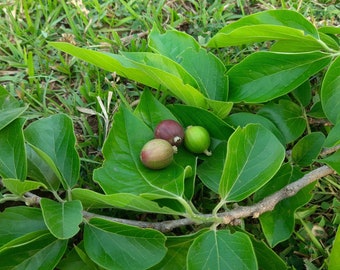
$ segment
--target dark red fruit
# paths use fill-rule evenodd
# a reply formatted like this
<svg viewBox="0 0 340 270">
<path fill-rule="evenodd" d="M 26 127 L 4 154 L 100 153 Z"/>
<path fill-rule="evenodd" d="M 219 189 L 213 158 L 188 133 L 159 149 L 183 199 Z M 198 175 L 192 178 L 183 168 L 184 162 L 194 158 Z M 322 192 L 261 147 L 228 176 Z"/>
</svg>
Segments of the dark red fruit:
<svg viewBox="0 0 340 270">
<path fill-rule="evenodd" d="M 168 120 L 164 120 L 162 121 L 156 126 L 154 134 L 155 138 L 163 139 L 167 141 L 172 145 L 178 146 L 183 142 L 184 136 L 184 130 L 182 126 L 176 121 L 169 119 Z"/>
</svg>

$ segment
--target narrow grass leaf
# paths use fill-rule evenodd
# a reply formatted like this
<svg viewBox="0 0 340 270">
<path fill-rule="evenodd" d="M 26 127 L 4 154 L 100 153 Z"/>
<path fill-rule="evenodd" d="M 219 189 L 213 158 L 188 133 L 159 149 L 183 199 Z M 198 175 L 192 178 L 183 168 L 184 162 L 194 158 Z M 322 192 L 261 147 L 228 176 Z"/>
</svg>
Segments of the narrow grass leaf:
<svg viewBox="0 0 340 270">
<path fill-rule="evenodd" d="M 50 231 L 56 238 L 63 239 L 68 239 L 74 236 L 80 230 L 79 226 L 82 221 L 82 209 L 83 211 L 82 205 L 80 201 L 76 200 L 65 202 L 57 202 L 46 198 L 42 198 L 40 202 L 41 207 L 45 223 Z"/>
</svg>

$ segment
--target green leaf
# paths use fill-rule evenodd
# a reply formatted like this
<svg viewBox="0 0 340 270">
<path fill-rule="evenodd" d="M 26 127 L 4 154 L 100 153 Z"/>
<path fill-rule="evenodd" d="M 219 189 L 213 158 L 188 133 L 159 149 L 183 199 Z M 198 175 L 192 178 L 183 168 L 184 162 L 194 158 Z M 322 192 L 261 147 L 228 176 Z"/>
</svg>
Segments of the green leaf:
<svg viewBox="0 0 340 270">
<path fill-rule="evenodd" d="M 80 201 L 76 200 L 65 202 L 60 203 L 46 198 L 42 198 L 40 202 L 41 207 L 45 223 L 50 231 L 56 238 L 63 239 L 68 239 L 72 237 L 77 234 L 80 229 L 79 225 L 82 221 L 82 209 L 83 211 L 82 205 Z"/>
<path fill-rule="evenodd" d="M 109 269 L 125 269 L 129 270 L 134 269 L 147 269 L 161 261 L 166 254 L 165 241 L 165 236 L 159 232 L 151 229 L 143 229 L 127 225 L 107 221 L 101 219 L 93 218 L 85 225 L 84 238 L 84 242 L 85 250 L 92 260 L 102 267 Z"/>
<path fill-rule="evenodd" d="M 212 47 L 221 47 L 239 45 L 265 41 L 270 40 L 290 40 L 294 41 L 298 40 L 307 44 L 311 43 L 318 44 L 319 35 L 315 27 L 302 15 L 297 12 L 288 10 L 270 10 L 246 16 L 233 23 L 229 24 L 223 28 L 208 42 L 207 46 Z"/>
<path fill-rule="evenodd" d="M 292 102 L 288 100 L 280 100 L 278 104 L 274 103 L 269 103 L 267 104 L 259 110 L 258 114 L 265 117 L 273 122 L 283 135 L 285 139 L 285 144 L 291 143 L 302 135 L 306 127 L 306 122 L 304 118 L 302 108 Z"/>
<path fill-rule="evenodd" d="M 190 105 L 202 107 L 207 107 L 204 95 L 198 91 L 195 87 L 189 84 L 196 84 L 195 80 L 177 63 L 162 55 L 151 53 L 131 53 L 124 55 L 110 54 L 76 47 L 68 43 L 54 42 L 50 42 L 49 44 L 56 48 L 97 66 L 103 69 L 111 72 L 115 72 L 119 75 L 138 82 L 156 89 L 167 89 L 172 92 L 173 95 Z M 127 58 L 128 55 L 131 59 Z M 134 55 L 136 59 L 133 58 Z"/>
<path fill-rule="evenodd" d="M 309 81 L 305 81 L 305 82 L 296 88 L 292 93 L 295 98 L 300 102 L 303 107 L 304 105 L 304 107 L 309 105 L 312 99 L 312 94 L 311 85 Z"/>
<path fill-rule="evenodd" d="M 285 156 L 285 149 L 275 136 L 268 130 L 262 126 L 257 124 L 250 124 L 243 128 L 238 128 L 228 140 L 227 153 L 219 188 L 219 192 L 224 202 L 236 202 L 244 199 L 260 188 L 272 178 L 281 166 Z"/>
<path fill-rule="evenodd" d="M 285 270 L 288 268 L 286 264 L 281 258 L 278 254 L 275 253 L 275 251 L 268 247 L 266 243 L 264 241 L 260 241 L 256 239 L 253 235 L 250 235 L 250 237 L 256 256 L 258 264 L 259 269 L 268 270 L 274 269 L 273 268 L 274 264 L 275 266 L 275 270 Z"/>
<path fill-rule="evenodd" d="M 330 63 L 332 56 L 329 54 L 319 52 L 297 53 L 258 52 L 252 54 L 239 63 L 233 66 L 227 73 L 230 82 L 229 101 L 236 102 L 258 103 L 265 102 L 286 94 L 292 91 Z"/>
<path fill-rule="evenodd" d="M 42 183 L 46 185 L 50 190 L 58 190 L 60 183 L 61 176 L 58 170 L 52 160 L 43 152 L 38 149 L 32 145 L 26 144 L 26 149 L 28 168 L 27 174 L 29 178 Z"/>
<path fill-rule="evenodd" d="M 179 122 L 177 118 L 172 114 L 170 110 L 153 96 L 151 91 L 149 90 L 144 90 L 140 99 L 140 101 L 136 109 L 135 108 L 134 114 L 144 121 L 153 131 L 155 128 L 162 120 L 171 119 Z"/>
<path fill-rule="evenodd" d="M 2 179 L 3 184 L 10 192 L 19 196 L 21 196 L 26 192 L 38 189 L 42 187 L 46 189 L 48 188 L 42 183 L 34 181 L 27 180 L 23 181 L 18 180 L 20 179 L 14 179 L 8 178 L 6 179 Z"/>
<path fill-rule="evenodd" d="M 325 137 L 323 133 L 319 132 L 313 132 L 301 138 L 294 146 L 292 150 L 292 161 L 297 164 L 301 166 L 307 166 L 309 165 L 316 159 L 320 152 L 325 139 Z"/>
<path fill-rule="evenodd" d="M 20 118 L 14 120 L 9 124 L 5 127 L 0 130 L 0 176 L 3 178 L 13 178 L 22 180 L 26 179 L 27 173 L 27 165 L 25 148 L 24 144 L 23 127 L 25 120 Z"/>
<path fill-rule="evenodd" d="M 280 130 L 275 126 L 273 122 L 266 118 L 260 115 L 246 112 L 241 112 L 239 113 L 235 113 L 231 115 L 227 118 L 225 120 L 227 123 L 235 128 L 239 127 L 244 127 L 248 124 L 259 124 L 263 126 L 273 133 L 280 141 L 283 144 L 285 144 L 285 140 Z"/>
<path fill-rule="evenodd" d="M 197 237 L 189 249 L 187 263 L 188 270 L 205 269 L 214 269 L 218 270 L 223 269 L 257 269 L 257 262 L 252 244 L 248 236 L 244 233 L 238 232 L 232 234 L 227 230 L 210 230 Z"/>
<path fill-rule="evenodd" d="M 234 129 L 214 114 L 207 110 L 195 107 L 184 105 L 174 104 L 176 105 L 169 105 L 168 107 L 173 114 L 180 120 L 184 127 L 192 125 L 197 125 L 205 127 L 208 131 L 211 137 L 219 139 L 224 140 L 228 139 L 230 135 L 234 132 Z"/>
<path fill-rule="evenodd" d="M 340 110 L 340 76 L 339 72 L 340 68 L 340 57 L 338 56 L 332 63 L 328 69 L 323 80 L 321 90 L 321 101 L 323 109 L 327 117 L 331 122 L 335 124 L 339 120 Z"/>
<path fill-rule="evenodd" d="M 339 150 L 334 153 L 322 159 L 319 159 L 318 161 L 326 164 L 334 170 L 339 174 L 340 174 L 340 150 Z"/>
<path fill-rule="evenodd" d="M 31 269 L 38 269 L 47 270 L 54 269 L 57 264 L 62 257 L 67 247 L 67 241 L 55 239 L 51 234 L 47 233 L 42 235 L 38 237 L 33 241 L 27 243 L 27 244 L 18 246 L 4 250 L 5 251 L 0 252 L 0 259 L 1 263 L 0 268 L 1 270 L 10 269 L 24 270 Z"/>
<path fill-rule="evenodd" d="M 165 33 L 161 34 L 154 28 L 149 36 L 149 44 L 152 49 L 157 52 L 168 57 L 177 62 L 188 72 L 194 77 L 199 86 L 200 91 L 207 97 L 214 100 L 226 101 L 228 93 L 228 81 L 225 75 L 226 69 L 221 60 L 211 53 L 209 53 L 196 42 L 192 36 L 178 31 L 166 31 Z"/>
<path fill-rule="evenodd" d="M 338 226 L 338 227 L 335 239 L 333 243 L 333 248 L 332 246 L 330 257 L 329 255 L 329 260 L 328 269 L 331 270 L 335 270 L 340 268 L 340 255 L 339 257 L 340 251 L 340 226 Z"/>
<path fill-rule="evenodd" d="M 196 238 L 207 230 L 199 230 L 197 233 L 188 235 L 176 236 L 168 236 L 166 240 L 166 245 L 167 251 L 166 255 L 161 262 L 150 269 L 151 270 L 160 270 L 158 269 L 167 270 L 174 270 L 172 269 L 181 270 L 187 270 L 186 264 L 188 251 L 191 245 Z"/>
<path fill-rule="evenodd" d="M 49 163 L 54 163 L 50 166 L 55 166 L 62 177 L 61 180 L 65 189 L 71 188 L 77 183 L 79 175 L 80 163 L 79 157 L 75 147 L 76 138 L 75 138 L 72 120 L 67 116 L 63 114 L 57 114 L 31 123 L 25 130 L 25 138 L 37 153 Z"/>
<path fill-rule="evenodd" d="M 159 206 L 156 202 L 148 200 L 139 196 L 129 193 L 118 193 L 107 195 L 101 194 L 91 190 L 77 188 L 72 190 L 72 198 L 75 200 L 80 200 L 82 204 L 85 209 L 92 208 L 113 208 L 111 207 L 122 209 L 142 212 L 157 213 L 166 214 L 179 215 L 180 213 L 166 207 Z"/>
<path fill-rule="evenodd" d="M 225 142 L 221 142 L 214 150 L 212 156 L 200 164 L 197 169 L 197 175 L 204 185 L 208 187 L 208 188 L 216 193 L 218 193 L 221 176 L 223 170 L 227 149 L 227 143 Z"/>
<path fill-rule="evenodd" d="M 278 203 L 272 211 L 264 213 L 259 217 L 262 228 L 268 243 L 272 247 L 289 238 L 294 230 L 295 219 L 294 215 L 297 209 L 307 203 L 312 197 L 312 191 L 316 183 L 312 183 L 312 184 L 302 189 L 294 196 L 283 200 Z M 284 164 L 279 171 L 270 182 L 257 192 L 255 193 L 254 200 L 257 202 L 263 199 L 291 183 L 303 177 L 303 173 L 296 168 L 289 164 Z"/>
<path fill-rule="evenodd" d="M 103 149 L 103 153 L 105 160 L 102 167 L 94 171 L 94 180 L 99 183 L 106 194 L 121 193 L 131 193 L 137 195 L 150 195 L 160 198 L 175 198 L 182 195 L 184 191 L 184 168 L 178 165 L 174 162 L 164 169 L 160 170 L 151 170 L 145 167 L 140 160 L 140 152 L 144 144 L 149 140 L 153 138 L 153 131 L 141 120 L 125 107 L 121 106 L 120 110 L 115 114 L 114 123 L 105 142 Z"/>
<path fill-rule="evenodd" d="M 327 137 L 324 142 L 323 147 L 324 147 L 328 148 L 333 147 L 340 144 L 340 136 L 339 138 L 340 130 L 340 121 L 334 125 L 327 136 Z"/>
<path fill-rule="evenodd" d="M 61 270 L 72 270 L 76 269 L 87 270 L 98 270 L 99 266 L 92 261 L 88 256 L 83 249 L 84 249 L 83 241 L 77 245 L 74 245 L 74 247 L 59 263 L 56 268 L 56 269 Z"/>
<path fill-rule="evenodd" d="M 0 85 L 0 116 L 1 114 L 0 123 L 0 130 L 7 126 L 10 123 L 19 117 L 27 110 L 28 106 L 28 105 L 21 107 L 19 103 L 14 97 L 10 95 L 6 89 Z"/>
<path fill-rule="evenodd" d="M 41 210 L 36 208 L 31 208 L 23 206 L 18 206 L 16 207 L 7 207 L 4 211 L 0 213 L 0 247 L 13 240 L 20 237 L 30 233 L 38 231 L 47 230 L 47 228 L 44 222 L 42 215 Z"/>
</svg>

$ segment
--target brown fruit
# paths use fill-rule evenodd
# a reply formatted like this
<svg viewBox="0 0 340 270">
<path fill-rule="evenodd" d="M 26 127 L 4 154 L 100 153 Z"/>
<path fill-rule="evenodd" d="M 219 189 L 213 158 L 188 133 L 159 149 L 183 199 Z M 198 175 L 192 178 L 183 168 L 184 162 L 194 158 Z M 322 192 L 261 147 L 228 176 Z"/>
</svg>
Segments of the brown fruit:
<svg viewBox="0 0 340 270">
<path fill-rule="evenodd" d="M 170 165 L 173 159 L 173 155 L 175 151 L 174 147 L 167 141 L 162 139 L 153 139 L 149 141 L 143 146 L 143 147 L 140 154 L 140 159 L 144 165 L 145 166 L 150 169 L 159 170 L 157 169 L 162 169 Z"/>
</svg>

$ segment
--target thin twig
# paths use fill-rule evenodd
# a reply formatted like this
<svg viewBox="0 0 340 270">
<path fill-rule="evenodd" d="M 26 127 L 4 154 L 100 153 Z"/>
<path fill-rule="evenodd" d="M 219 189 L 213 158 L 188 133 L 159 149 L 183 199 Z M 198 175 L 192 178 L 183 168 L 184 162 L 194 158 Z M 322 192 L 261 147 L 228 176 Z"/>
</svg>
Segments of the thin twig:
<svg viewBox="0 0 340 270">
<path fill-rule="evenodd" d="M 250 217 L 257 218 L 265 212 L 272 211 L 280 201 L 293 196 L 303 188 L 315 181 L 330 174 L 335 174 L 334 170 L 327 166 L 322 166 L 322 167 L 315 169 L 298 180 L 284 187 L 280 190 L 265 198 L 261 201 L 255 204 L 250 206 L 238 207 L 229 211 L 221 212 L 216 215 L 221 218 L 221 223 L 226 224 L 237 224 L 240 219 Z M 145 228 L 152 228 L 163 232 L 167 232 L 179 227 L 183 226 L 196 224 L 196 222 L 189 218 L 184 218 L 176 220 L 157 222 L 150 222 L 113 218 L 84 211 L 83 213 L 85 218 L 90 219 L 94 217 L 102 218 L 108 220 Z M 200 215 L 208 220 L 214 216 L 211 214 Z"/>
</svg>

